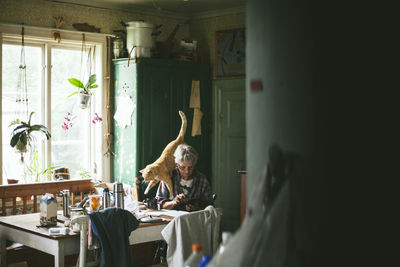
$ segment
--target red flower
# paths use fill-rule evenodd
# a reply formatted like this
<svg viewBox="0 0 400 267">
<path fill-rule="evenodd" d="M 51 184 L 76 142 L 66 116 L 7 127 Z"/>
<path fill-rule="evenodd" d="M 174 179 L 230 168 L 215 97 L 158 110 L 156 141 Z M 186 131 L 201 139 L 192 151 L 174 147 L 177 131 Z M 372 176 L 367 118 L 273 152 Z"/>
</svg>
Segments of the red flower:
<svg viewBox="0 0 400 267">
<path fill-rule="evenodd" d="M 68 125 L 64 122 L 65 123 L 61 126 L 64 130 L 68 130 L 69 129 Z"/>
<path fill-rule="evenodd" d="M 103 120 L 97 113 L 93 113 L 95 114 L 93 119 L 92 122 L 94 124 L 97 122 L 101 122 Z"/>
<path fill-rule="evenodd" d="M 62 126 L 61 126 L 64 130 L 68 130 L 73 126 L 72 121 L 75 117 L 76 116 L 71 116 L 73 115 L 69 112 L 68 111 L 66 117 L 64 117 L 64 122 Z"/>
</svg>

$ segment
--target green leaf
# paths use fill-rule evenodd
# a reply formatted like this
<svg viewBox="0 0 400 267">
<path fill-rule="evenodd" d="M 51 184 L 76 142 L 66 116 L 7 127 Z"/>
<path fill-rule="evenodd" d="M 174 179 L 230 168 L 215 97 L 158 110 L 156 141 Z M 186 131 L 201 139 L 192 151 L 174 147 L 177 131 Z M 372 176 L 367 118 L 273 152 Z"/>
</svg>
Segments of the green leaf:
<svg viewBox="0 0 400 267">
<path fill-rule="evenodd" d="M 75 78 L 69 78 L 68 81 L 74 86 L 80 88 L 85 89 L 85 88 L 82 82 L 79 80 Z"/>
<path fill-rule="evenodd" d="M 51 134 L 47 127 L 46 127 L 42 125 L 34 125 L 30 127 L 31 131 L 39 131 L 45 134 L 47 139 L 49 139 L 51 136 Z"/>
<path fill-rule="evenodd" d="M 26 132 L 22 132 L 17 134 L 16 134 L 12 137 L 10 141 L 10 145 L 11 147 L 15 147 L 17 145 L 18 141 L 25 146 L 27 145 L 27 137 Z"/>
<path fill-rule="evenodd" d="M 48 172 L 54 169 L 58 168 L 58 166 L 53 166 L 55 167 L 50 167 L 45 169 L 40 172 L 40 175 L 46 174 Z"/>
<path fill-rule="evenodd" d="M 31 131 L 37 131 L 41 130 L 41 127 L 43 126 L 39 125 L 33 125 L 30 127 Z"/>
<path fill-rule="evenodd" d="M 67 96 L 70 97 L 80 92 L 81 91 L 76 91 L 74 92 Z"/>
<path fill-rule="evenodd" d="M 15 120 L 11 122 L 9 126 L 16 125 L 16 124 L 20 124 L 21 122 L 21 120 L 19 119 L 15 119 Z"/>
<path fill-rule="evenodd" d="M 88 87 L 90 89 L 94 88 L 98 88 L 98 86 L 99 85 L 95 84 Z"/>
<path fill-rule="evenodd" d="M 31 127 L 29 127 L 26 125 L 21 125 L 17 126 L 12 132 L 12 135 L 14 135 L 24 131 L 26 131 Z"/>
<path fill-rule="evenodd" d="M 36 177 L 35 173 L 36 175 L 36 169 L 35 169 L 32 167 L 28 166 L 27 169 L 29 174 L 31 175 L 35 175 Z"/>
<path fill-rule="evenodd" d="M 27 125 L 28 123 L 28 127 L 30 124 L 32 115 L 36 112 L 31 112 L 29 116 L 29 119 Z"/>
<path fill-rule="evenodd" d="M 15 146 L 18 142 L 19 138 L 21 134 L 22 133 L 20 133 L 13 135 L 13 136 L 10 141 L 10 145 L 11 147 L 15 147 Z"/>
<path fill-rule="evenodd" d="M 51 133 L 49 131 L 45 132 L 45 134 L 48 141 L 51 137 Z"/>
<path fill-rule="evenodd" d="M 89 86 L 93 85 L 96 81 L 96 74 L 92 74 L 89 78 L 89 82 L 88 80 Z"/>
<path fill-rule="evenodd" d="M 27 136 L 26 132 L 22 132 L 20 136 L 19 140 L 23 145 L 27 145 Z"/>
</svg>

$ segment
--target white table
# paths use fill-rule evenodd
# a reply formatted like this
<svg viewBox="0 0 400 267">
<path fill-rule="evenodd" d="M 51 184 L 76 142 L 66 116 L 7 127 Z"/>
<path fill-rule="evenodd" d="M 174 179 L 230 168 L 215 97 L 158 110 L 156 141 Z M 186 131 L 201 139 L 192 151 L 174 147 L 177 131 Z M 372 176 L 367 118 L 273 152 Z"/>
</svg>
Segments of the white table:
<svg viewBox="0 0 400 267">
<path fill-rule="evenodd" d="M 55 266 L 64 267 L 64 257 L 67 255 L 79 254 L 79 234 L 71 231 L 67 236 L 50 236 L 47 228 L 38 228 L 40 215 L 38 212 L 29 214 L 0 217 L 0 249 L 1 257 L 0 266 L 6 266 L 6 240 L 14 241 L 39 250 L 49 254 L 54 255 Z M 164 239 L 162 237 L 161 232 L 170 220 L 165 220 L 167 221 L 156 223 L 140 223 L 139 227 L 131 233 L 129 238 L 130 244 L 135 244 Z M 57 226 L 62 227 L 63 225 L 60 221 Z"/>
</svg>

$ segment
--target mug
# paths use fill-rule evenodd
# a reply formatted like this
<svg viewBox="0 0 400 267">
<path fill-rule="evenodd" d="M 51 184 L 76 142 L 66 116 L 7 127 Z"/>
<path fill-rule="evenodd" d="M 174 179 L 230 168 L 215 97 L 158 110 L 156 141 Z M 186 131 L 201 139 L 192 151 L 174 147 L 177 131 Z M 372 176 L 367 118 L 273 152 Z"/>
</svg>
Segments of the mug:
<svg viewBox="0 0 400 267">
<path fill-rule="evenodd" d="M 90 211 L 98 211 L 100 208 L 102 204 L 102 196 L 100 195 L 89 195 L 89 203 Z"/>
</svg>

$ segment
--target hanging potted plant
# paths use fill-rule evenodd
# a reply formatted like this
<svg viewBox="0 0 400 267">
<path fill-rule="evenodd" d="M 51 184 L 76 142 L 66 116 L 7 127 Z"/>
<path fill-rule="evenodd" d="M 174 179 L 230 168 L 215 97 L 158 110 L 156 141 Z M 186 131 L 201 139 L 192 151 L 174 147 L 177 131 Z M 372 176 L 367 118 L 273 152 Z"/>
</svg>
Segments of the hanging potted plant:
<svg viewBox="0 0 400 267">
<path fill-rule="evenodd" d="M 51 134 L 47 127 L 39 124 L 31 125 L 31 118 L 34 113 L 35 112 L 31 112 L 29 118 L 28 122 L 21 121 L 18 119 L 12 122 L 10 125 L 16 125 L 14 129 L 11 134 L 11 138 L 10 143 L 11 147 L 15 148 L 17 152 L 21 153 L 21 160 L 23 163 L 23 153 L 27 152 L 27 149 L 30 145 L 33 140 L 32 132 L 38 131 L 46 135 L 47 140 L 51 138 Z"/>
<path fill-rule="evenodd" d="M 79 94 L 79 104 L 82 109 L 86 109 L 90 103 L 90 99 L 92 95 L 91 89 L 97 88 L 99 86 L 96 84 L 96 74 L 91 74 L 85 86 L 84 83 L 78 79 L 74 78 L 69 78 L 68 81 L 74 86 L 78 88 L 79 89 L 75 91 L 68 96 L 69 97 L 70 97 L 76 94 Z"/>
</svg>

